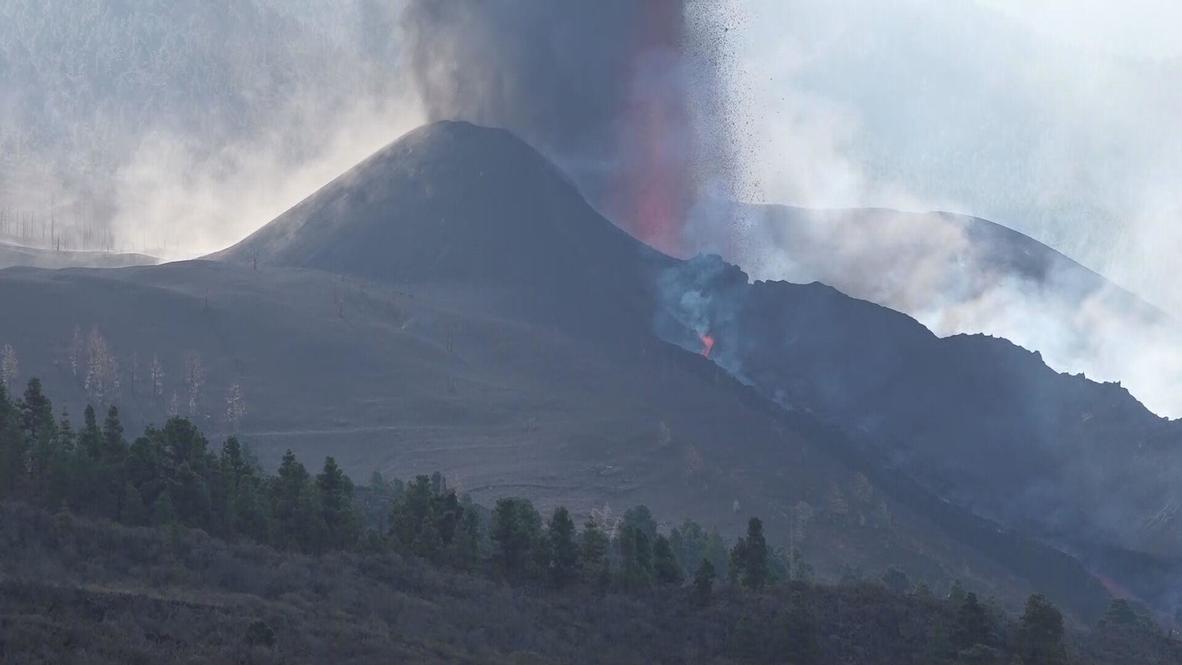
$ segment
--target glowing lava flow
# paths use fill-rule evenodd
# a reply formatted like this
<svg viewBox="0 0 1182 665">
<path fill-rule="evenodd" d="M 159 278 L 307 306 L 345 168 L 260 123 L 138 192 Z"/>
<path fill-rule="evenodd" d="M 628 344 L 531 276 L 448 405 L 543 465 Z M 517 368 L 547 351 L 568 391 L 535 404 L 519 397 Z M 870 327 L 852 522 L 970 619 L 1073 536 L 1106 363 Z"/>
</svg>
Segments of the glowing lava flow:
<svg viewBox="0 0 1182 665">
<path fill-rule="evenodd" d="M 700 339 L 703 347 L 700 353 L 704 357 L 709 358 L 712 350 L 715 344 L 715 339 L 708 333 L 700 334 Z"/>
</svg>

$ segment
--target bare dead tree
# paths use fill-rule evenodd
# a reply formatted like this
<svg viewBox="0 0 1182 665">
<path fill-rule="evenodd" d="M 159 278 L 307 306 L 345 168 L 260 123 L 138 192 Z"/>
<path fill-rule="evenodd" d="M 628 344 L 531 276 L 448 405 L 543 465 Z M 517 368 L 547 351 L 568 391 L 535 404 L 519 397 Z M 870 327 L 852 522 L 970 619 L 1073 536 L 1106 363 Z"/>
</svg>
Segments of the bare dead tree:
<svg viewBox="0 0 1182 665">
<path fill-rule="evenodd" d="M 165 373 L 162 365 L 157 355 L 154 353 L 150 369 L 150 377 L 153 397 L 158 398 L 163 398 L 164 394 L 164 385 Z"/>
<path fill-rule="evenodd" d="M 195 418 L 198 412 L 202 390 L 205 380 L 205 370 L 198 352 L 190 352 L 186 358 L 185 383 L 188 394 L 188 413 L 190 417 Z"/>
<path fill-rule="evenodd" d="M 92 328 L 87 340 L 87 370 L 84 382 L 84 389 L 93 402 L 100 405 L 107 404 L 118 397 L 120 384 L 119 380 L 118 361 L 105 338 L 97 328 Z"/>
<path fill-rule="evenodd" d="M 0 351 L 0 382 L 9 393 L 16 388 L 16 382 L 19 375 L 19 364 L 15 350 L 11 344 L 5 344 Z"/>
<path fill-rule="evenodd" d="M 247 413 L 247 407 L 241 386 L 237 383 L 233 383 L 228 387 L 226 395 L 226 419 L 231 431 L 237 433 L 241 422 Z"/>
<path fill-rule="evenodd" d="M 69 361 L 72 375 L 75 379 L 79 378 L 80 364 L 84 348 L 84 340 L 80 326 L 75 325 L 71 345 L 69 349 Z"/>
<path fill-rule="evenodd" d="M 129 377 L 130 381 L 130 391 L 133 396 L 137 395 L 139 364 L 138 352 L 133 352 L 130 359 Z"/>
</svg>

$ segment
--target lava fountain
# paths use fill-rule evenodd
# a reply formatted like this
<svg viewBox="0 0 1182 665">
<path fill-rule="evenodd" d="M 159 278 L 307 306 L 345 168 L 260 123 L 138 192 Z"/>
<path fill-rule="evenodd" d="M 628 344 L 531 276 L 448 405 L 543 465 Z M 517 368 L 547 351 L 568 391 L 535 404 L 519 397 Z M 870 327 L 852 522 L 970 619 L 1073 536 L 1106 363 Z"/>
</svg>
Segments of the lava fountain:
<svg viewBox="0 0 1182 665">
<path fill-rule="evenodd" d="M 712 350 L 715 344 L 715 339 L 708 333 L 704 333 L 699 336 L 702 344 L 702 348 L 700 352 L 703 357 L 709 358 Z"/>
</svg>

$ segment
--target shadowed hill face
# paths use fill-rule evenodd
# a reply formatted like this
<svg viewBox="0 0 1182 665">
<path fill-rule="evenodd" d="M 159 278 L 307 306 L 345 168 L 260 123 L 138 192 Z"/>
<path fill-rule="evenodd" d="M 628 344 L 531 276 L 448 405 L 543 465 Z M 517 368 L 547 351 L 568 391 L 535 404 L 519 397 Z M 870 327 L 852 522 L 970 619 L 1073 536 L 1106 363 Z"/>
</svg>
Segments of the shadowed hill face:
<svg viewBox="0 0 1182 665">
<path fill-rule="evenodd" d="M 1175 480 L 1182 467 L 1182 425 L 1155 416 L 1117 384 L 1102 384 L 1051 370 L 1040 357 L 1005 340 L 980 335 L 939 338 L 911 318 L 871 303 L 852 299 L 825 285 L 747 281 L 746 275 L 715 257 L 700 257 L 672 268 L 663 283 L 677 285 L 664 300 L 663 314 L 708 331 L 715 341 L 711 358 L 789 410 L 813 414 L 840 427 L 861 443 L 862 455 L 884 468 L 898 469 L 941 496 L 1016 528 L 1034 531 L 1105 565 L 1114 559 L 1106 550 L 1130 549 L 1173 563 L 1182 559 L 1178 508 L 1182 499 Z M 1176 600 L 1178 572 L 1138 586 L 1135 591 L 1167 608 Z M 693 350 L 692 341 L 667 335 L 667 339 Z M 1137 570 L 1111 571 L 1118 578 Z"/>
<path fill-rule="evenodd" d="M 411 132 L 342 175 L 250 237 L 211 258 L 325 270 L 403 284 L 477 284 L 509 287 L 526 300 L 517 302 L 552 317 L 591 321 L 608 317 L 646 320 L 652 305 L 647 302 L 645 271 L 667 264 L 668 260 L 608 223 L 585 202 L 573 185 L 535 150 L 505 131 L 478 127 L 465 122 L 437 122 Z"/>
</svg>

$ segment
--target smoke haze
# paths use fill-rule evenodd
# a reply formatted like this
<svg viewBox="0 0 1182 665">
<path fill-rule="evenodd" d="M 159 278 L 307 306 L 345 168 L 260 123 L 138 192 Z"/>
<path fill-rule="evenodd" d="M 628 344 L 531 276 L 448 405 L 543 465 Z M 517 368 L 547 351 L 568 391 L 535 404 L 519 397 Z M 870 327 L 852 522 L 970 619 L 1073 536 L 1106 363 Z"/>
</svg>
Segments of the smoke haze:
<svg viewBox="0 0 1182 665">
<path fill-rule="evenodd" d="M 168 258 L 187 258 L 221 248 L 247 234 L 423 118 L 412 97 L 406 96 L 395 39 L 398 8 L 375 0 L 360 0 L 339 6 L 316 1 L 236 0 L 29 2 L 0 3 L 0 210 L 48 227 L 51 217 L 67 244 L 141 251 Z"/>
</svg>

